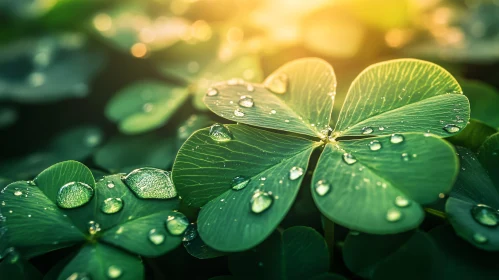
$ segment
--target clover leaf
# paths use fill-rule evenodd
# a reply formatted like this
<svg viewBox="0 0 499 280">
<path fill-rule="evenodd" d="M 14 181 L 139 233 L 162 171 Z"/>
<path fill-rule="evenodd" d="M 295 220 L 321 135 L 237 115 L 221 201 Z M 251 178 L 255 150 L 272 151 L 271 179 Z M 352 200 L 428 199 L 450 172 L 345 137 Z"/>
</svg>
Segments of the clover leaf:
<svg viewBox="0 0 499 280">
<path fill-rule="evenodd" d="M 231 82 L 214 84 L 206 94 L 205 103 L 214 113 L 241 124 L 224 126 L 219 124 L 196 132 L 187 140 L 179 152 L 173 167 L 173 179 L 180 194 L 187 203 L 201 208 L 198 225 L 200 235 L 207 245 L 221 251 L 242 251 L 257 245 L 270 235 L 287 213 L 295 198 L 308 165 L 309 157 L 315 148 L 324 147 L 312 179 L 312 193 L 319 210 L 329 219 L 349 228 L 375 234 L 386 234 L 402 232 L 416 227 L 422 222 L 424 215 L 421 205 L 438 200 L 439 193 L 448 193 L 457 174 L 458 164 L 453 147 L 439 138 L 454 135 L 464 128 L 469 118 L 469 103 L 455 79 L 444 69 L 432 63 L 411 59 L 399 59 L 376 64 L 367 68 L 352 83 L 334 129 L 330 128 L 336 81 L 333 69 L 324 61 L 313 57 L 289 62 L 271 74 L 262 84 L 236 83 Z M 303 137 L 266 131 L 242 124 L 301 134 Z M 310 136 L 320 139 L 309 141 Z"/>
<path fill-rule="evenodd" d="M 489 251 L 499 251 L 499 189 L 498 185 L 494 183 L 489 174 L 497 173 L 497 169 L 495 168 L 487 172 L 478 161 L 476 156 L 470 151 L 465 148 L 457 147 L 457 151 L 461 158 L 461 169 L 455 184 L 446 203 L 446 211 L 450 221 L 455 230 L 458 235 L 476 247 Z M 483 158 L 490 158 L 495 156 L 485 148 L 481 152 Z M 497 144 L 495 149 L 499 148 Z"/>
<path fill-rule="evenodd" d="M 178 199 L 163 199 L 166 192 L 173 198 L 175 193 L 168 173 L 159 169 L 145 168 L 135 170 L 127 175 L 120 174 L 108 176 L 96 182 L 90 170 L 81 163 L 73 161 L 65 161 L 52 166 L 41 173 L 32 181 L 22 181 L 13 183 L 4 188 L 0 194 L 1 231 L 0 244 L 1 251 L 11 248 L 27 259 L 53 250 L 78 244 L 84 244 L 76 255 L 62 270 L 58 279 L 76 278 L 86 276 L 95 279 L 115 278 L 126 279 L 140 279 L 144 278 L 141 260 L 135 255 L 150 256 L 159 256 L 177 247 L 180 243 L 188 222 L 184 215 L 174 211 L 178 206 Z M 145 199 L 152 196 L 156 199 Z"/>
</svg>

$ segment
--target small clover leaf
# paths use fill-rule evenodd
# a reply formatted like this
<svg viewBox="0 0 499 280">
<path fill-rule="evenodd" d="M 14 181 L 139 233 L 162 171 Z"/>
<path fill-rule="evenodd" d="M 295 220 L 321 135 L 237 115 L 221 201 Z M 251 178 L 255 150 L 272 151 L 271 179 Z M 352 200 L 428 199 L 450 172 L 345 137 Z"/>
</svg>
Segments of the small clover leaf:
<svg viewBox="0 0 499 280">
<path fill-rule="evenodd" d="M 444 69 L 432 63 L 413 59 L 399 59 L 376 64 L 367 68 L 352 83 L 334 130 L 330 128 L 336 81 L 333 69 L 324 61 L 313 57 L 290 62 L 274 72 L 261 84 L 230 81 L 213 85 L 204 98 L 206 105 L 219 116 L 245 124 L 317 137 L 322 141 L 315 142 L 289 135 L 282 135 L 243 125 L 217 125 L 197 132 L 189 138 L 178 153 L 173 169 L 173 178 L 182 197 L 193 206 L 202 206 L 198 223 L 200 235 L 207 245 L 221 251 L 238 251 L 250 248 L 263 241 L 277 226 L 289 209 L 294 200 L 311 153 L 316 147 L 325 146 L 312 179 L 312 194 L 319 209 L 327 218 L 352 229 L 378 234 L 393 234 L 417 227 L 423 219 L 424 213 L 420 205 L 436 201 L 440 193 L 448 193 L 457 174 L 458 164 L 453 147 L 439 138 L 454 135 L 464 128 L 469 119 L 469 103 L 455 79 Z"/>
<path fill-rule="evenodd" d="M 162 197 L 163 191 L 160 186 L 167 188 L 174 188 L 167 172 L 157 169 L 147 168 L 135 170 L 126 176 L 120 174 L 107 176 L 96 182 L 90 170 L 80 162 L 68 161 L 52 166 L 41 173 L 33 181 L 13 183 L 4 188 L 0 194 L 1 232 L 0 249 L 14 248 L 25 258 L 30 258 L 50 251 L 80 243 L 85 243 L 76 256 L 62 271 L 59 278 L 64 280 L 75 273 L 99 279 L 118 274 L 124 279 L 143 279 L 143 269 L 141 262 L 135 255 L 139 255 L 152 257 L 161 255 L 176 248 L 180 243 L 188 222 L 184 215 L 174 211 L 178 206 L 178 199 L 145 199 L 141 197 Z M 143 192 L 156 192 L 147 195 Z"/>
</svg>

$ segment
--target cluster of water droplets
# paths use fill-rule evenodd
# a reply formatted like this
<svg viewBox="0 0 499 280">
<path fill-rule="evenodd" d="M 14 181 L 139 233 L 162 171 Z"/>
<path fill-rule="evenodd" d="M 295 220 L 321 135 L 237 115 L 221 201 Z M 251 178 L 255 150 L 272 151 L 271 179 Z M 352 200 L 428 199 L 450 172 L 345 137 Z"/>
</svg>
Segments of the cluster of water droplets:
<svg viewBox="0 0 499 280">
<path fill-rule="evenodd" d="M 470 210 L 470 214 L 477 223 L 485 227 L 493 228 L 499 226 L 499 210 L 495 209 L 494 208 L 484 204 L 478 204 L 473 206 Z M 488 242 L 488 237 L 484 234 L 479 232 L 473 233 L 473 240 L 478 243 L 482 244 Z"/>
</svg>

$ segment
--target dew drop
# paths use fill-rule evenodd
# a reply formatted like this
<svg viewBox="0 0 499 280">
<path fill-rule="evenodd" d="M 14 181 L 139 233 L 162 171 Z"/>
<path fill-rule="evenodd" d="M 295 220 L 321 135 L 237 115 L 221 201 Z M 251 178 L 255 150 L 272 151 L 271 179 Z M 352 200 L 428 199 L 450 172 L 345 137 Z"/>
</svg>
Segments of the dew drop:
<svg viewBox="0 0 499 280">
<path fill-rule="evenodd" d="M 163 243 L 165 239 L 165 235 L 157 231 L 159 230 L 156 229 L 151 229 L 148 234 L 148 238 L 150 242 L 151 242 L 155 245 L 159 245 Z"/>
<path fill-rule="evenodd" d="M 99 224 L 94 221 L 89 221 L 88 226 L 88 230 L 89 234 L 94 235 L 102 230 Z"/>
<path fill-rule="evenodd" d="M 115 184 L 111 181 L 107 181 L 107 187 L 111 189 L 115 187 Z"/>
<path fill-rule="evenodd" d="M 457 126 L 453 124 L 448 124 L 443 127 L 443 128 L 446 132 L 451 133 L 455 133 L 460 131 L 460 127 Z"/>
<path fill-rule="evenodd" d="M 342 159 L 343 157 L 343 161 L 349 165 L 351 165 L 357 162 L 357 160 L 352 154 L 348 153 L 344 153 Z"/>
<path fill-rule="evenodd" d="M 169 199 L 177 196 L 177 192 L 171 178 L 171 172 L 161 170 L 154 168 L 141 168 L 132 171 L 123 178 L 124 183 L 132 190 L 137 197 L 144 199 Z"/>
<path fill-rule="evenodd" d="M 210 128 L 209 134 L 210 138 L 218 142 L 227 142 L 231 140 L 232 140 L 233 136 L 229 129 L 225 125 L 217 123 L 213 124 Z"/>
<path fill-rule="evenodd" d="M 184 235 L 182 241 L 185 242 L 189 242 L 193 240 L 198 236 L 197 229 L 197 225 L 192 223 L 187 227 L 187 228 L 184 233 Z"/>
<path fill-rule="evenodd" d="M 400 134 L 392 134 L 390 138 L 390 142 L 394 144 L 398 144 L 403 142 L 404 140 L 404 136 Z"/>
<path fill-rule="evenodd" d="M 246 88 L 248 92 L 254 92 L 255 91 L 255 87 L 251 84 L 247 84 Z"/>
<path fill-rule="evenodd" d="M 273 202 L 273 198 L 271 194 L 267 192 L 256 190 L 253 195 L 250 202 L 252 212 L 257 214 L 261 213 L 270 208 Z"/>
<path fill-rule="evenodd" d="M 189 221 L 185 215 L 179 212 L 172 212 L 168 217 L 165 224 L 166 228 L 170 234 L 175 235 L 175 236 L 182 235 L 186 230 L 189 225 Z"/>
<path fill-rule="evenodd" d="M 281 73 L 279 74 L 275 74 L 271 76 L 265 80 L 264 85 L 267 89 L 274 93 L 278 94 L 282 94 L 286 93 L 289 81 L 288 77 L 285 73 Z"/>
<path fill-rule="evenodd" d="M 119 267 L 115 265 L 111 265 L 110 267 L 109 265 L 107 272 L 107 276 L 112 279 L 115 279 L 120 277 L 123 273 L 122 269 Z"/>
<path fill-rule="evenodd" d="M 381 142 L 377 140 L 375 140 L 371 141 L 368 145 L 370 150 L 373 151 L 377 151 L 381 149 L 382 147 L 382 146 Z"/>
<path fill-rule="evenodd" d="M 374 131 L 373 128 L 369 127 L 364 127 L 361 129 L 361 133 L 364 135 L 367 135 L 372 133 Z"/>
<path fill-rule="evenodd" d="M 397 196 L 395 199 L 395 205 L 402 208 L 409 206 L 412 203 L 408 199 L 402 196 Z"/>
<path fill-rule="evenodd" d="M 87 184 L 80 182 L 69 182 L 61 187 L 58 192 L 56 201 L 59 207 L 64 208 L 75 208 L 84 205 L 90 201 L 94 194 L 94 190 Z"/>
<path fill-rule="evenodd" d="M 101 211 L 106 214 L 113 214 L 119 212 L 123 207 L 123 200 L 120 198 L 108 198 L 104 200 L 101 207 Z"/>
<path fill-rule="evenodd" d="M 244 188 L 249 184 L 250 180 L 250 179 L 246 177 L 241 175 L 242 176 L 237 176 L 232 179 L 231 186 L 233 190 L 240 190 Z"/>
<path fill-rule="evenodd" d="M 252 97 L 250 96 L 244 95 L 242 96 L 241 96 L 239 101 L 238 104 L 243 107 L 248 108 L 250 108 L 254 106 L 254 102 Z"/>
<path fill-rule="evenodd" d="M 408 153 L 402 153 L 401 156 L 402 160 L 407 162 L 408 161 L 410 160 L 410 157 Z"/>
<path fill-rule="evenodd" d="M 476 243 L 483 244 L 487 242 L 488 242 L 488 238 L 482 234 L 480 233 L 474 233 L 473 235 L 473 239 Z"/>
<path fill-rule="evenodd" d="M 14 195 L 17 196 L 21 196 L 23 194 L 22 191 L 18 190 L 15 190 Z"/>
<path fill-rule="evenodd" d="M 471 208 L 471 214 L 475 221 L 482 225 L 490 227 L 494 227 L 498 225 L 499 223 L 499 215 L 496 210 L 491 207 L 488 206 L 483 204 L 479 204 L 474 206 Z"/>
<path fill-rule="evenodd" d="M 276 110 L 272 109 L 270 112 L 270 114 L 275 114 L 278 112 Z"/>
<path fill-rule="evenodd" d="M 219 93 L 218 89 L 214 88 L 209 88 L 206 93 L 206 95 L 211 97 L 214 96 L 218 95 Z"/>
<path fill-rule="evenodd" d="M 289 172 L 289 179 L 291 180 L 295 180 L 299 178 L 303 175 L 304 171 L 303 168 L 294 166 L 294 167 L 291 168 Z"/>
<path fill-rule="evenodd" d="M 238 117 L 242 117 L 246 114 L 241 110 L 243 109 L 238 108 L 234 110 L 234 115 Z"/>
<path fill-rule="evenodd" d="M 316 183 L 315 188 L 316 193 L 320 196 L 323 196 L 327 194 L 330 191 L 331 187 L 329 183 L 328 183 L 324 180 L 320 180 Z"/>
<path fill-rule="evenodd" d="M 91 279 L 90 275 L 86 273 L 76 272 L 74 273 L 73 273 L 65 280 L 91 280 Z"/>
<path fill-rule="evenodd" d="M 395 222 L 400 220 L 402 218 L 402 214 L 399 210 L 395 209 L 391 209 L 387 211 L 386 217 L 387 221 L 391 222 Z"/>
</svg>

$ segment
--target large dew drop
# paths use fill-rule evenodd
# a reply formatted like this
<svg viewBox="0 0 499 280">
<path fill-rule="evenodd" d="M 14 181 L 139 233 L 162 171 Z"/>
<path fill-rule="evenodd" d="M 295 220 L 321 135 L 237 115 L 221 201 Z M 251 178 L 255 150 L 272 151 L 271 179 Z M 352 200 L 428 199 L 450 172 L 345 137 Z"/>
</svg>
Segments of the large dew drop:
<svg viewBox="0 0 499 280">
<path fill-rule="evenodd" d="M 270 208 L 273 202 L 273 198 L 271 194 L 263 191 L 258 190 L 256 191 L 255 191 L 251 199 L 250 203 L 251 207 L 251 211 L 254 213 L 259 214 Z"/>
<path fill-rule="evenodd" d="M 367 135 L 372 133 L 374 131 L 373 128 L 369 127 L 364 127 L 361 129 L 361 133 L 364 135 Z"/>
<path fill-rule="evenodd" d="M 101 211 L 106 214 L 113 214 L 119 212 L 123 207 L 123 200 L 120 198 L 108 198 L 104 200 L 101 207 Z"/>
<path fill-rule="evenodd" d="M 395 222 L 399 221 L 402 217 L 402 213 L 399 210 L 395 209 L 389 209 L 387 212 L 386 217 L 387 221 L 391 222 Z"/>
<path fill-rule="evenodd" d="M 115 265 L 111 265 L 110 267 L 109 265 L 107 272 L 107 276 L 111 279 L 116 279 L 120 277 L 123 273 L 122 269 L 119 267 Z"/>
<path fill-rule="evenodd" d="M 289 179 L 291 180 L 295 180 L 301 177 L 304 173 L 304 172 L 303 168 L 294 166 L 294 167 L 291 168 L 289 172 Z"/>
<path fill-rule="evenodd" d="M 479 204 L 473 207 L 472 206 L 471 213 L 472 217 L 480 224 L 485 226 L 494 227 L 498 225 L 499 223 L 499 214 L 493 208 L 483 204 Z"/>
<path fill-rule="evenodd" d="M 57 196 L 57 203 L 59 207 L 68 209 L 71 208 L 75 208 L 84 205 L 90 201 L 94 194 L 94 190 L 88 185 L 84 183 L 80 182 L 71 182 L 62 186 L 59 190 Z"/>
<path fill-rule="evenodd" d="M 124 183 L 134 192 L 137 197 L 145 199 L 168 199 L 178 196 L 174 185 L 171 179 L 171 173 L 169 172 L 154 168 L 141 168 L 132 171 L 123 178 Z"/>
<path fill-rule="evenodd" d="M 402 196 L 397 196 L 395 199 L 395 205 L 402 208 L 409 206 L 412 203 L 408 199 Z"/>
<path fill-rule="evenodd" d="M 381 149 L 382 147 L 382 146 L 381 142 L 377 140 L 375 140 L 371 141 L 368 145 L 370 150 L 373 151 L 377 151 Z"/>
<path fill-rule="evenodd" d="M 443 128 L 446 132 L 451 133 L 456 133 L 460 131 L 460 127 L 457 126 L 453 124 L 448 124 L 443 127 Z"/>
<path fill-rule="evenodd" d="M 231 184 L 232 189 L 236 190 L 240 190 L 246 187 L 250 181 L 250 179 L 244 176 L 237 176 L 233 178 Z"/>
<path fill-rule="evenodd" d="M 254 106 L 254 102 L 252 97 L 250 96 L 242 95 L 244 96 L 241 96 L 239 101 L 238 104 L 243 107 L 250 108 Z"/>
<path fill-rule="evenodd" d="M 150 242 L 151 242 L 155 245 L 160 245 L 164 242 L 165 238 L 165 235 L 161 233 L 156 229 L 151 229 L 148 234 L 148 238 Z"/>
<path fill-rule="evenodd" d="M 181 235 L 184 233 L 189 225 L 189 222 L 185 215 L 179 212 L 172 212 L 167 218 L 165 225 L 169 233 L 176 236 Z"/>
<path fill-rule="evenodd" d="M 394 144 L 398 144 L 403 142 L 404 140 L 404 136 L 400 134 L 392 134 L 390 138 L 390 142 Z"/>
<path fill-rule="evenodd" d="M 282 94 L 286 93 L 289 81 L 288 77 L 286 74 L 282 73 L 280 74 L 276 74 L 271 76 L 265 80 L 264 85 L 268 90 L 274 93 L 278 94 Z"/>
<path fill-rule="evenodd" d="M 348 153 L 344 153 L 342 157 L 344 162 L 348 164 L 349 165 L 351 165 L 357 162 L 357 160 L 352 154 Z"/>
<path fill-rule="evenodd" d="M 215 96 L 219 94 L 219 91 L 215 88 L 209 88 L 206 93 L 206 95 L 212 97 L 210 96 Z"/>
<path fill-rule="evenodd" d="M 316 193 L 320 196 L 323 196 L 327 194 L 330 191 L 331 187 L 329 183 L 328 183 L 324 180 L 320 180 L 316 183 L 315 188 Z"/>
<path fill-rule="evenodd" d="M 210 138 L 218 142 L 227 142 L 231 140 L 232 140 L 233 136 L 229 129 L 224 125 L 218 123 L 213 125 L 210 128 L 209 134 Z"/>
</svg>

